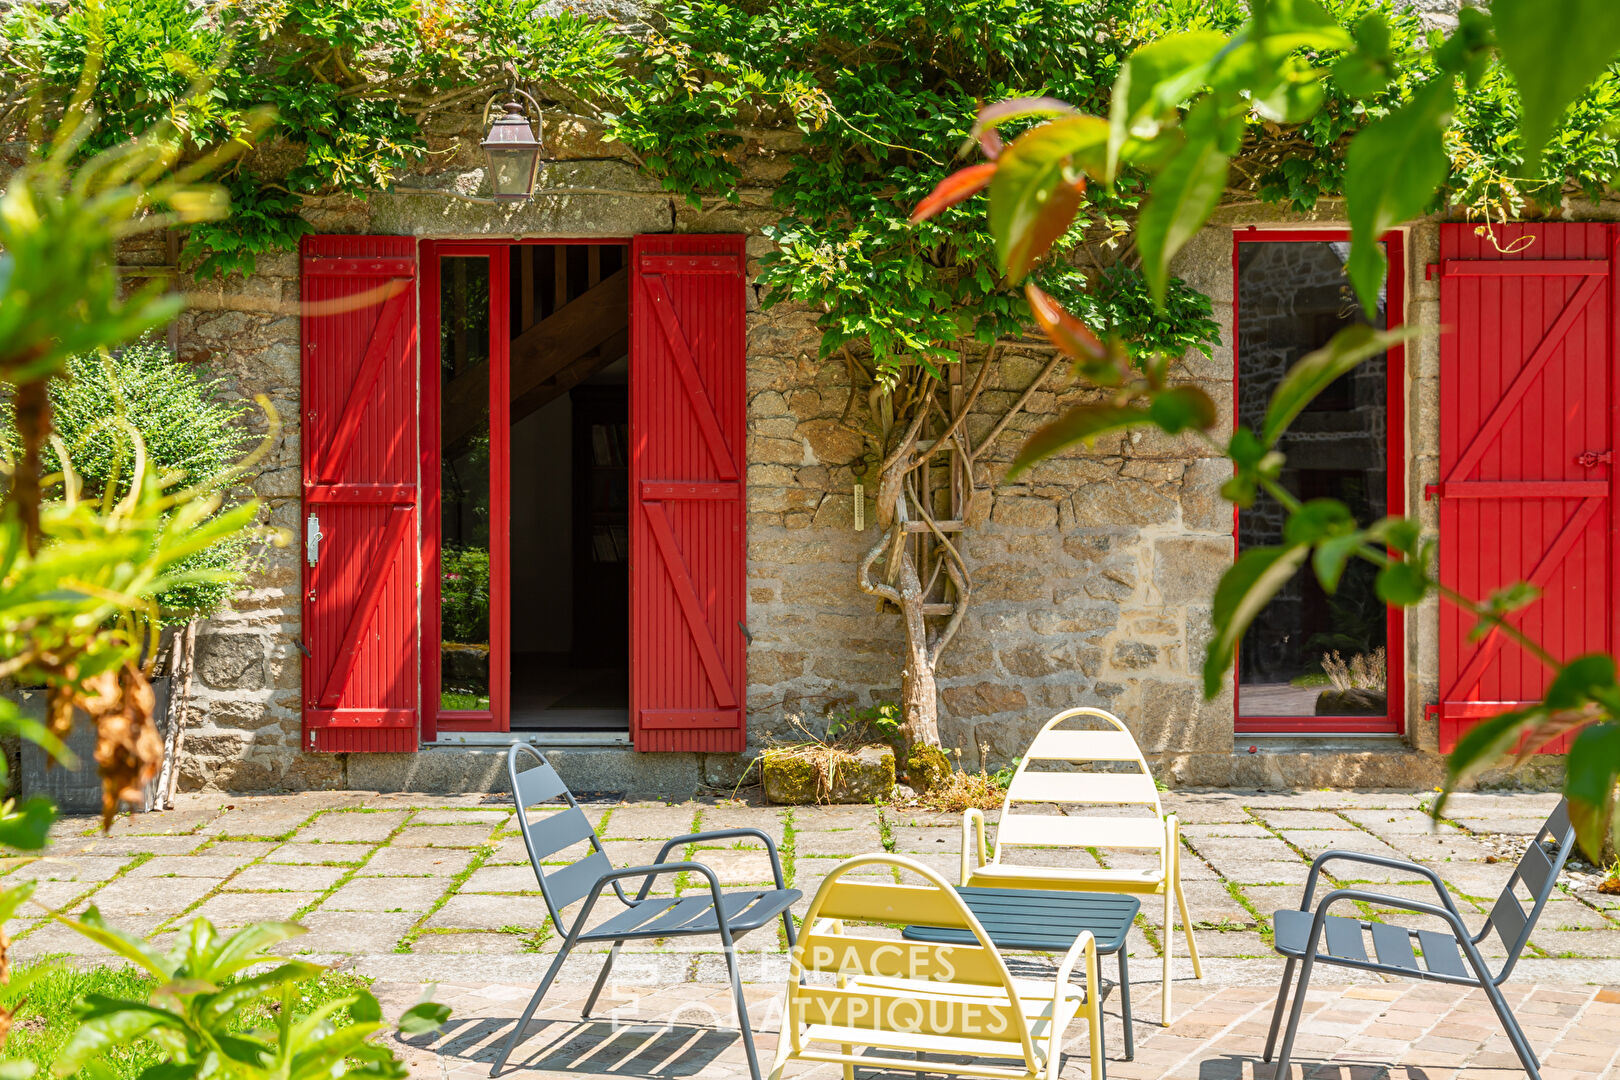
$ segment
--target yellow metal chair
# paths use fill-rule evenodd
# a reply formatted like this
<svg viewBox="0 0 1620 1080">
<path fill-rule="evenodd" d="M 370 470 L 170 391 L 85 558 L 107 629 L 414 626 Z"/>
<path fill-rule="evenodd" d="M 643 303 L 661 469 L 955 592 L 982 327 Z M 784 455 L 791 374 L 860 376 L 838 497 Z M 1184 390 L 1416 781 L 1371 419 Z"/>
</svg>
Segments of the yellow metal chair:
<svg viewBox="0 0 1620 1080">
<path fill-rule="evenodd" d="M 973 808 L 964 815 L 961 882 L 964 886 L 1106 892 L 1164 896 L 1162 933 L 1164 973 L 1161 1022 L 1168 1026 L 1172 1013 L 1172 903 L 1178 905 L 1196 978 L 1203 976 L 1181 883 L 1179 830 L 1176 815 L 1163 812 L 1156 784 L 1135 739 L 1121 720 L 1104 710 L 1084 707 L 1062 711 L 1045 724 L 1025 752 L 1009 785 L 1001 813 L 993 856 L 987 857 L 984 814 Z M 1012 851 L 1022 849 L 1154 851 L 1160 856 L 1156 866 L 1113 869 L 1047 866 L 1010 860 Z M 1062 815 L 1032 813 L 1034 804 L 1055 804 L 1064 811 Z M 1061 762 L 1073 766 L 1101 766 L 1106 772 L 1053 769 Z M 1062 727 L 1066 722 L 1082 718 L 1092 721 L 1090 728 Z M 1152 812 L 1129 814 L 1128 807 L 1143 807 Z"/>
<path fill-rule="evenodd" d="M 980 924 L 944 878 L 925 866 L 899 856 L 876 854 L 851 858 L 829 873 L 810 904 L 800 939 L 792 949 L 790 973 L 782 1010 L 782 1032 L 770 1080 L 780 1080 L 788 1063 L 842 1064 L 845 1080 L 853 1080 L 855 1066 L 1014 1080 L 1057 1080 L 1064 1032 L 1074 1016 L 1084 1013 L 1090 1025 L 1091 1077 L 1103 1076 L 1098 961 L 1090 932 L 1080 932 L 1050 981 L 1013 978 Z M 898 939 L 891 928 L 910 923 L 971 930 L 978 945 L 945 945 Z M 895 884 L 892 874 L 863 878 L 852 873 L 875 865 L 891 867 L 922 880 L 921 884 Z M 1084 986 L 1069 981 L 1083 959 Z"/>
</svg>

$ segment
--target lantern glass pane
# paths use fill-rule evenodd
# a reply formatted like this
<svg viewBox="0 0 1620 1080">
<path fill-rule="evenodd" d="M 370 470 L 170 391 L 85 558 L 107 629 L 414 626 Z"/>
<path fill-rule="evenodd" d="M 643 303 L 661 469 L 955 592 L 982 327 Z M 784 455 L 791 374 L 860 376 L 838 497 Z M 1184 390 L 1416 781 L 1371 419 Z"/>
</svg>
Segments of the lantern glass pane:
<svg viewBox="0 0 1620 1080">
<path fill-rule="evenodd" d="M 498 196 L 527 196 L 530 192 L 534 167 L 537 155 L 537 147 L 509 149 L 489 148 L 487 152 L 490 161 L 492 192 Z"/>
</svg>

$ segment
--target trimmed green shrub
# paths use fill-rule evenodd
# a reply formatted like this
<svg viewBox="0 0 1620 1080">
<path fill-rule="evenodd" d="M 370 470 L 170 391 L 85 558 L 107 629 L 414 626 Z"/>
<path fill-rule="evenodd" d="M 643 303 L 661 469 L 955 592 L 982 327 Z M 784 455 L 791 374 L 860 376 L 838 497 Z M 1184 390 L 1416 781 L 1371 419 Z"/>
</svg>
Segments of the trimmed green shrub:
<svg viewBox="0 0 1620 1080">
<path fill-rule="evenodd" d="M 54 428 L 81 482 L 81 498 L 111 503 L 127 495 L 135 466 L 130 427 L 140 434 L 148 467 L 163 480 L 164 490 L 223 487 L 226 505 L 248 496 L 236 467 L 255 441 L 242 424 L 249 406 L 222 398 L 223 381 L 201 366 L 182 362 L 163 344 L 147 338 L 110 355 L 88 354 L 67 361 L 67 378 L 52 381 L 50 392 Z M 157 595 L 165 625 L 216 612 L 230 597 L 246 567 L 249 538 L 241 534 L 186 559 L 178 569 L 223 571 L 212 580 L 186 582 Z M 8 457 L 15 459 L 15 434 L 9 403 L 0 422 L 0 437 Z M 60 472 L 63 465 L 53 444 L 44 451 L 46 470 Z"/>
</svg>

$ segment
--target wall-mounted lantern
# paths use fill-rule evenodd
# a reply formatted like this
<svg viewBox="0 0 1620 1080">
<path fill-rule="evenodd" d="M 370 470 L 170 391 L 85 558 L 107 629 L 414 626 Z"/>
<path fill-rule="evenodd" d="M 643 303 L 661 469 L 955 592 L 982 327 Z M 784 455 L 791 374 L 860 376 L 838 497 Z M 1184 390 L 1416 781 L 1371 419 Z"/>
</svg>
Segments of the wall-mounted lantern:
<svg viewBox="0 0 1620 1080">
<path fill-rule="evenodd" d="M 540 117 L 540 106 L 531 96 L 514 87 L 510 94 L 513 98 L 501 107 L 501 113 L 490 126 L 486 138 L 481 144 L 488 160 L 492 197 L 499 201 L 517 201 L 530 198 L 533 194 L 542 146 L 530 125 L 524 105 L 514 98 L 520 95 L 533 106 L 537 123 Z M 492 97 L 485 107 L 485 122 L 489 122 L 490 108 L 497 99 Z"/>
</svg>

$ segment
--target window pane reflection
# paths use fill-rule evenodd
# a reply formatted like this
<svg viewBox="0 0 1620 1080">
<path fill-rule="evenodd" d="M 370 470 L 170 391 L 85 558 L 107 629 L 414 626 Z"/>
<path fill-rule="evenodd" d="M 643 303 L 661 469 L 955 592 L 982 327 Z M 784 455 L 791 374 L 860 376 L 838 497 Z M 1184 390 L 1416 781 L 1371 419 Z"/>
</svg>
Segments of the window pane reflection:
<svg viewBox="0 0 1620 1080">
<path fill-rule="evenodd" d="M 1297 574 L 1260 614 L 1243 637 L 1238 655 L 1239 716 L 1252 717 L 1358 716 L 1387 715 L 1386 609 L 1374 592 L 1375 567 L 1352 558 L 1334 595 L 1328 596 L 1310 570 Z M 1349 242 L 1260 242 L 1239 244 L 1238 289 L 1238 419 L 1258 431 L 1271 395 L 1289 367 L 1345 327 L 1367 321 L 1344 272 Z M 1332 383 L 1298 418 L 1278 445 L 1288 460 L 1280 484 L 1303 500 L 1326 498 L 1340 499 L 1363 525 L 1387 513 L 1387 362 L 1381 354 Z M 1277 502 L 1263 493 L 1251 508 L 1238 512 L 1238 549 L 1282 543 L 1285 512 Z M 1386 327 L 1386 297 L 1381 290 L 1374 326 Z"/>
<path fill-rule="evenodd" d="M 490 706 L 489 619 L 490 509 L 490 456 L 489 370 L 490 358 L 490 271 L 487 257 L 443 257 L 440 264 L 440 361 L 441 515 L 440 520 L 441 710 L 487 710 Z"/>
</svg>

